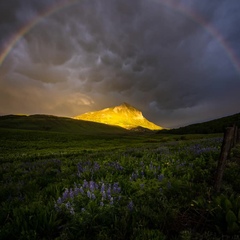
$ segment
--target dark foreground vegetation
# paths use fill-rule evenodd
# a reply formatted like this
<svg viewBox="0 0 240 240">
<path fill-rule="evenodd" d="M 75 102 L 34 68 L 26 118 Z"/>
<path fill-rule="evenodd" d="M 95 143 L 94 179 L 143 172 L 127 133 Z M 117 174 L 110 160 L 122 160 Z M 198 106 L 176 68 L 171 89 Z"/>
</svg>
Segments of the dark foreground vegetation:
<svg viewBox="0 0 240 240">
<path fill-rule="evenodd" d="M 60 240 L 71 239 L 171 239 L 240 239 L 240 151 L 238 146 L 232 150 L 231 159 L 227 165 L 220 193 L 214 193 L 212 186 L 222 143 L 222 134 L 194 135 L 132 134 L 82 134 L 64 131 L 60 132 L 29 130 L 23 130 L 0 128 L 0 199 L 1 203 L 0 226 L 0 239 L 56 239 Z"/>
</svg>

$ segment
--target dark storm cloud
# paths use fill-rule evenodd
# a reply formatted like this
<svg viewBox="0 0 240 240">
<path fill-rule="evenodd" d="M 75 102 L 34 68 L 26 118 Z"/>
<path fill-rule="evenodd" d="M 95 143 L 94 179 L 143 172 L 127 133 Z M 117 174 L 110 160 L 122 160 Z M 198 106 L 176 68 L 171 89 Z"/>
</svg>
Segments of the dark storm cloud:
<svg viewBox="0 0 240 240">
<path fill-rule="evenodd" d="M 124 1 L 118 0 L 82 1 L 78 0 L 74 4 L 60 10 L 49 16 L 42 19 L 12 50 L 0 69 L 1 113 L 20 112 L 42 112 L 60 115 L 74 116 L 86 111 L 95 110 L 121 103 L 125 101 L 141 109 L 146 117 L 155 122 L 166 127 L 179 126 L 198 121 L 205 120 L 233 113 L 238 112 L 240 99 L 236 89 L 240 89 L 240 83 L 239 74 L 234 67 L 224 47 L 204 26 L 172 7 L 167 6 L 161 1 L 150 1 L 144 0 Z M 238 0 L 198 1 L 181 0 L 182 4 L 204 18 L 223 35 L 235 53 L 239 54 L 239 47 L 237 43 L 239 39 L 238 26 L 240 4 Z M 58 1 L 47 0 L 43 1 L 12 1 L 4 4 L 4 8 L 0 8 L 4 12 L 9 11 L 9 14 L 4 14 L 0 23 L 0 30 L 5 33 L 1 37 L 2 46 L 9 36 L 32 17 Z"/>
</svg>

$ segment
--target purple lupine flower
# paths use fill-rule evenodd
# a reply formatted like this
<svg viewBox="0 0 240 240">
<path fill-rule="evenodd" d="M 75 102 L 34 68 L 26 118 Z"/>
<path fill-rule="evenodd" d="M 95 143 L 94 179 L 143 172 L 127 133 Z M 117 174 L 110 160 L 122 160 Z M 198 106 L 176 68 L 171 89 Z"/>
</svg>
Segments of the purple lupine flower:
<svg viewBox="0 0 240 240">
<path fill-rule="evenodd" d="M 127 206 L 130 211 L 132 211 L 134 207 L 133 201 L 131 200 L 128 205 L 129 206 Z"/>
<path fill-rule="evenodd" d="M 100 165 L 96 162 L 94 162 L 94 166 L 93 167 L 94 171 L 98 171 L 100 169 Z"/>
<path fill-rule="evenodd" d="M 104 204 L 101 200 L 100 205 L 102 208 L 104 205 Z"/>
<path fill-rule="evenodd" d="M 71 205 L 69 201 L 68 201 L 65 205 L 67 209 L 70 209 Z"/>
<path fill-rule="evenodd" d="M 57 205 L 58 203 L 59 205 L 63 203 L 61 202 L 63 202 L 61 197 L 59 197 L 57 201 Z"/>
<path fill-rule="evenodd" d="M 102 193 L 102 197 L 105 201 L 106 197 L 106 192 L 104 190 Z"/>
<path fill-rule="evenodd" d="M 164 179 L 164 175 L 163 174 L 159 174 L 161 175 L 158 175 L 158 179 L 160 182 Z"/>
<path fill-rule="evenodd" d="M 84 179 L 83 186 L 83 188 L 88 188 L 89 186 L 88 182 Z"/>
<path fill-rule="evenodd" d="M 131 178 L 132 180 L 136 180 L 138 176 L 136 172 L 135 174 L 133 171 Z"/>
<path fill-rule="evenodd" d="M 73 214 L 74 216 L 75 212 L 73 208 L 72 206 L 69 210 L 71 211 L 69 211 L 72 216 Z"/>
<path fill-rule="evenodd" d="M 84 191 L 82 185 L 79 190 L 81 194 L 84 194 Z"/>
<path fill-rule="evenodd" d="M 116 193 L 120 193 L 121 189 L 119 186 L 119 185 L 116 181 L 113 185 L 113 192 Z"/>
<path fill-rule="evenodd" d="M 64 202 L 69 196 L 69 190 L 66 188 L 64 192 L 62 198 Z"/>
<path fill-rule="evenodd" d="M 112 196 L 110 199 L 110 205 L 113 205 L 114 200 Z"/>
<path fill-rule="evenodd" d="M 90 191 L 93 192 L 95 189 L 95 183 L 92 181 L 90 181 L 89 186 Z"/>
<path fill-rule="evenodd" d="M 110 185 L 107 191 L 107 195 L 111 195 L 111 187 Z"/>
<path fill-rule="evenodd" d="M 115 168 L 115 169 L 120 171 L 124 169 L 123 168 L 118 162 L 112 162 L 110 163 L 109 164 L 109 165 Z"/>
<path fill-rule="evenodd" d="M 117 193 L 120 193 L 121 191 L 121 187 L 118 187 L 117 189 Z"/>
<path fill-rule="evenodd" d="M 103 182 L 101 188 L 101 192 L 102 194 L 105 190 L 105 186 Z"/>
<path fill-rule="evenodd" d="M 75 197 L 76 196 L 80 193 L 80 189 L 76 186 L 75 185 L 74 192 Z"/>
<path fill-rule="evenodd" d="M 91 197 L 94 201 L 96 198 L 95 194 L 93 193 L 92 192 Z"/>
<path fill-rule="evenodd" d="M 184 167 L 186 164 L 187 163 L 183 162 L 179 164 L 180 167 Z"/>
<path fill-rule="evenodd" d="M 115 166 L 116 170 L 120 170 L 119 171 L 123 170 L 123 167 L 117 162 L 116 161 Z"/>
<path fill-rule="evenodd" d="M 112 196 L 110 195 L 112 194 L 108 194 L 107 196 L 109 200 L 110 200 Z"/>
<path fill-rule="evenodd" d="M 70 198 L 74 198 L 74 190 L 73 192 L 72 188 L 70 188 L 69 195 Z"/>
<path fill-rule="evenodd" d="M 88 198 L 91 199 L 91 193 L 88 189 L 87 194 Z"/>
</svg>

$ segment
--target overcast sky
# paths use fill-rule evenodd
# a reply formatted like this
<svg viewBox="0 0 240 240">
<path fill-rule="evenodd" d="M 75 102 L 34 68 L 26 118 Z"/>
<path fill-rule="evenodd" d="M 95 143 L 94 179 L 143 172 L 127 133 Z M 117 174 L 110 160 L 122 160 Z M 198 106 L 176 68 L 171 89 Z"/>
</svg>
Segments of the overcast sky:
<svg viewBox="0 0 240 240">
<path fill-rule="evenodd" d="M 89 111 L 93 111 L 127 102 L 142 111 L 144 116 L 155 123 L 164 127 L 177 127 L 225 116 L 240 112 L 240 27 L 240 0 L 234 0 L 97 0 L 79 0 L 57 8 L 57 4 L 63 2 L 58 0 L 0 0 L 0 52 L 4 52 L 5 48 L 11 44 L 10 39 L 33 19 L 45 12 L 55 4 L 57 10 L 46 16 L 42 17 L 12 48 L 0 67 L 0 115 L 11 114 L 33 114 L 38 113 L 72 117 Z"/>
</svg>

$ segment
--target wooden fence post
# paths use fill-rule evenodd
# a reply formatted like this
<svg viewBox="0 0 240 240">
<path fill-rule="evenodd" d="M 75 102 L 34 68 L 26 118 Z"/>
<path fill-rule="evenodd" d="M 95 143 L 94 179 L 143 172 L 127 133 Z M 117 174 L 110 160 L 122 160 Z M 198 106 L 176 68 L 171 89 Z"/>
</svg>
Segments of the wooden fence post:
<svg viewBox="0 0 240 240">
<path fill-rule="evenodd" d="M 240 129 L 238 129 L 237 134 L 237 143 L 240 143 Z"/>
<path fill-rule="evenodd" d="M 235 147 L 237 142 L 238 128 L 235 124 L 234 126 L 234 130 L 233 141 L 232 139 L 233 143 L 232 146 Z"/>
<path fill-rule="evenodd" d="M 234 127 L 227 127 L 224 134 L 223 142 L 222 144 L 220 157 L 218 163 L 217 170 L 215 178 L 214 188 L 216 192 L 219 192 L 221 185 L 223 175 L 226 163 L 228 157 L 230 152 L 233 139 L 234 135 Z"/>
</svg>

